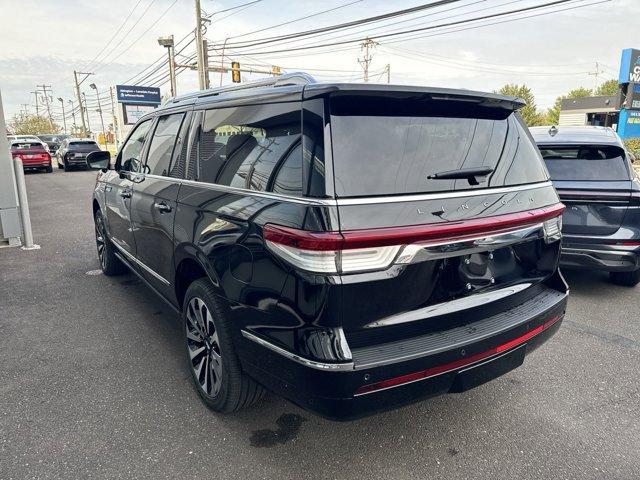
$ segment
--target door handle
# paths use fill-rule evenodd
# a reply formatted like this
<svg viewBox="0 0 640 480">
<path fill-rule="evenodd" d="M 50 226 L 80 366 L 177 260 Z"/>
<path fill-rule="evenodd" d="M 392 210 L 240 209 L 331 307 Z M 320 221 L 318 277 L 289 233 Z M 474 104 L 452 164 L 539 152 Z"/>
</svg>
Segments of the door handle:
<svg viewBox="0 0 640 480">
<path fill-rule="evenodd" d="M 156 202 L 158 203 L 154 203 L 154 208 L 155 208 L 162 213 L 168 213 L 172 211 L 172 207 L 163 202 Z"/>
<path fill-rule="evenodd" d="M 131 198 L 132 196 L 132 192 L 129 190 L 122 190 L 124 191 L 120 192 L 120 196 L 123 198 Z"/>
</svg>

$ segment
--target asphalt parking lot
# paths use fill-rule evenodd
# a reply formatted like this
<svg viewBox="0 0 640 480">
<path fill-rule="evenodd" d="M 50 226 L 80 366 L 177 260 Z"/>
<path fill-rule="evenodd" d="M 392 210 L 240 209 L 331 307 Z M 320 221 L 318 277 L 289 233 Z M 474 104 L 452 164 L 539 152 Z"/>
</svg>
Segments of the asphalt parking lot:
<svg viewBox="0 0 640 480">
<path fill-rule="evenodd" d="M 29 252 L 6 248 L 0 250 L 0 479 L 55 478 L 370 479 L 484 478 L 623 479 L 640 478 L 640 290 L 610 285 L 603 274 L 566 272 L 572 291 L 567 317 L 559 333 L 546 345 L 532 354 L 521 368 L 467 393 L 445 396 L 350 423 L 335 423 L 321 419 L 271 394 L 253 409 L 230 416 L 216 416 L 199 401 L 184 363 L 177 316 L 132 275 L 110 278 L 94 273 L 99 268 L 94 243 L 90 199 L 95 172 L 55 172 L 51 174 L 27 174 L 35 241 L 43 248 Z"/>
</svg>

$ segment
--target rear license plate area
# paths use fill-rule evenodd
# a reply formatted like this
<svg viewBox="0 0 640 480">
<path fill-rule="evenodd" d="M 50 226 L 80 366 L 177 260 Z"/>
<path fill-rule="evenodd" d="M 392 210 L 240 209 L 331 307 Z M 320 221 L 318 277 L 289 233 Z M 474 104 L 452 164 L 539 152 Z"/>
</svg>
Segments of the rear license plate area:
<svg viewBox="0 0 640 480">
<path fill-rule="evenodd" d="M 499 356 L 492 358 L 481 363 L 459 371 L 456 376 L 449 391 L 453 393 L 463 392 L 476 387 L 505 374 L 523 364 L 526 352 L 526 343 Z"/>
</svg>

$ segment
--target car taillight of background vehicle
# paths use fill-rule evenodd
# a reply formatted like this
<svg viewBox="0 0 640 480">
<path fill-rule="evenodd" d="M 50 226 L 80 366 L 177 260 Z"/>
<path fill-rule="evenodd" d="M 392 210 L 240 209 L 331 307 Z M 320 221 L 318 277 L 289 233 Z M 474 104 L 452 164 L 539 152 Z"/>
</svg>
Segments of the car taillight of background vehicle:
<svg viewBox="0 0 640 480">
<path fill-rule="evenodd" d="M 521 212 L 477 219 L 409 226 L 335 232 L 311 232 L 273 224 L 267 224 L 262 228 L 267 248 L 283 260 L 305 271 L 328 274 L 351 273 L 384 270 L 395 264 L 411 263 L 422 258 L 414 252 L 427 247 L 438 245 L 481 241 L 485 243 L 495 237 L 522 230 L 528 227 L 539 228 L 547 242 L 559 240 L 561 236 L 561 215 L 565 208 L 563 204 L 557 204 L 552 206 Z M 404 253 L 411 250 L 412 254 Z"/>
</svg>

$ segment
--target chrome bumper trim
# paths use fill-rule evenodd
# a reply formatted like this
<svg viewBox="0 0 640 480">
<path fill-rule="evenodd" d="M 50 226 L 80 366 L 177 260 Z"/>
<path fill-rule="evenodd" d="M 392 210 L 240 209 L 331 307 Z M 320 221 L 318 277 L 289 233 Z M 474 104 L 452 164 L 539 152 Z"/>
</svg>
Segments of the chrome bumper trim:
<svg viewBox="0 0 640 480">
<path fill-rule="evenodd" d="M 245 330 L 240 331 L 244 337 L 287 358 L 307 367 L 325 371 L 354 371 L 354 366 L 353 362 L 339 363 L 327 363 L 311 360 L 300 356 L 273 344 L 270 342 Z"/>
</svg>

